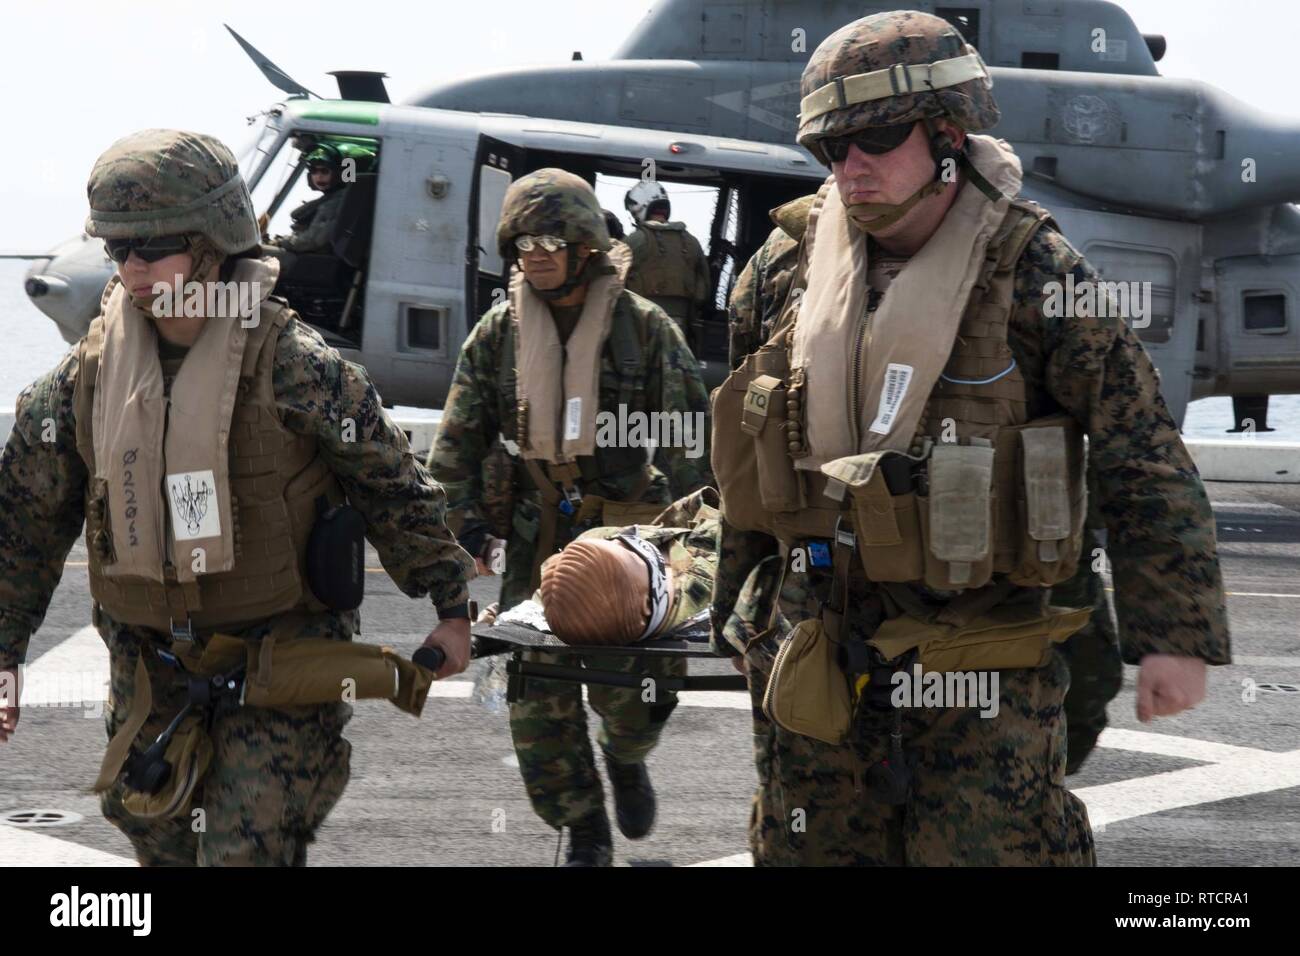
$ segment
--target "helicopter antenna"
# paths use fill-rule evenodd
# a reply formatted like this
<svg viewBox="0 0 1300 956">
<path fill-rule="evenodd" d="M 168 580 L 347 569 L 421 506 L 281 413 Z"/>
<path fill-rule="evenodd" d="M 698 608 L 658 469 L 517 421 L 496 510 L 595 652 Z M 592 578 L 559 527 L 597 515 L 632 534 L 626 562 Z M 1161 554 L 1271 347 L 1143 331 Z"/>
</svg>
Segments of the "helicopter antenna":
<svg viewBox="0 0 1300 956">
<path fill-rule="evenodd" d="M 322 98 L 294 80 L 242 37 L 228 25 L 223 24 L 245 52 L 269 81 L 280 90 L 293 96 Z"/>
</svg>

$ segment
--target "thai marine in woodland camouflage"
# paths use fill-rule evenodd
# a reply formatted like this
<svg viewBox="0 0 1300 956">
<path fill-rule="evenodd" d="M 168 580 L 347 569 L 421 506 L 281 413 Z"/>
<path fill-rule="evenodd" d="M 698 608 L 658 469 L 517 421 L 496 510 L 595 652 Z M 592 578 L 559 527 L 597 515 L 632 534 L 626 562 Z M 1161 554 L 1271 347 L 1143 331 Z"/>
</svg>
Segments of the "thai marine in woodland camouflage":
<svg viewBox="0 0 1300 956">
<path fill-rule="evenodd" d="M 484 468 L 500 438 L 508 449 L 520 441 L 516 390 L 505 370 L 514 364 L 504 353 L 515 346 L 509 299 L 490 309 L 471 331 L 461 350 L 428 467 L 447 490 L 452 521 L 461 542 L 471 554 L 481 554 L 490 531 L 501 525 L 500 501 L 512 498 L 500 603 L 502 611 L 530 597 L 535 570 L 544 556 L 536 552 L 547 504 L 519 458 L 512 459 L 513 495 L 507 495 L 501 479 L 505 464 L 498 454 L 490 468 Z M 587 738 L 580 694 L 574 689 L 546 683 L 530 685 L 529 698 L 511 705 L 511 724 L 521 771 L 536 812 L 557 829 L 603 817 L 598 778 Z M 609 343 L 600 351 L 599 410 L 617 415 L 622 404 L 628 413 L 677 412 L 707 416 L 708 398 L 695 360 L 678 328 L 655 304 L 624 290 L 614 302 L 612 340 L 619 326 L 634 333 L 640 357 L 633 368 L 617 362 Z M 520 235 L 553 235 L 569 243 L 570 281 L 590 281 L 575 270 L 574 246 L 582 243 L 597 253 L 608 251 L 607 262 L 627 264 L 627 247 L 610 242 L 603 212 L 590 186 L 574 175 L 560 170 L 542 170 L 516 181 L 506 195 L 497 235 L 503 259 L 515 261 L 514 239 Z M 594 455 L 580 459 L 582 495 L 611 501 L 666 505 L 711 482 L 707 454 L 689 458 L 685 447 L 659 447 L 654 466 L 647 466 L 644 448 L 596 446 Z M 592 690 L 592 701 L 603 717 L 607 754 L 640 762 L 653 745 L 672 705 L 661 702 L 648 709 L 637 696 Z M 555 514 L 554 549 L 602 523 L 600 513 Z M 634 659 L 609 666 L 641 667 Z M 496 489 L 485 496 L 485 475 Z"/>
</svg>

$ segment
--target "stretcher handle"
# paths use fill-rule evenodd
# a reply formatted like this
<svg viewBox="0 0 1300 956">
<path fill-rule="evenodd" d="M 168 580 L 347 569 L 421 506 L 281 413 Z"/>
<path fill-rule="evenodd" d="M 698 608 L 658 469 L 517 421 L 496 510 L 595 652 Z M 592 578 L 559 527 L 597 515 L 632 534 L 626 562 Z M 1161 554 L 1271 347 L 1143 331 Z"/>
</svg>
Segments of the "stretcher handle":
<svg viewBox="0 0 1300 956">
<path fill-rule="evenodd" d="M 421 646 L 414 654 L 412 659 L 414 663 L 436 673 L 445 663 L 445 654 L 441 648 Z"/>
</svg>

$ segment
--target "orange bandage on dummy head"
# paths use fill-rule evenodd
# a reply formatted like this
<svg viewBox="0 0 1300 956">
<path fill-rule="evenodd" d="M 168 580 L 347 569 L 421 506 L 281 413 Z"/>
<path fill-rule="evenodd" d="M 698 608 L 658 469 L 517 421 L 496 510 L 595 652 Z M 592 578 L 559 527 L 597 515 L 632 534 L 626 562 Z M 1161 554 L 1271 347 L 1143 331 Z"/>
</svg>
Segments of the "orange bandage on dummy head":
<svg viewBox="0 0 1300 956">
<path fill-rule="evenodd" d="M 622 543 L 624 536 L 614 540 L 586 539 L 575 541 L 542 565 L 540 592 L 546 619 L 556 637 L 568 644 L 619 645 L 635 643 L 661 624 L 667 609 L 667 578 L 661 553 L 649 543 L 627 534 L 628 544 Z"/>
</svg>

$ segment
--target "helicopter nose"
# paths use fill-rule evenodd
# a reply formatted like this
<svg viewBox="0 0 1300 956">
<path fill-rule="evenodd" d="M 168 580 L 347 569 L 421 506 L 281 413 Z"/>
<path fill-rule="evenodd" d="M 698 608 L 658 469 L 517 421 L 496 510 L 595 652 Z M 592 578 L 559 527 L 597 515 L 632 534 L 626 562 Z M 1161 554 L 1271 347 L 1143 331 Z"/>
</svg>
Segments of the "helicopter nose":
<svg viewBox="0 0 1300 956">
<path fill-rule="evenodd" d="M 66 280 L 55 276 L 38 274 L 34 275 L 29 273 L 24 282 L 24 291 L 32 300 L 48 296 L 64 296 L 70 291 L 70 287 Z"/>
</svg>

